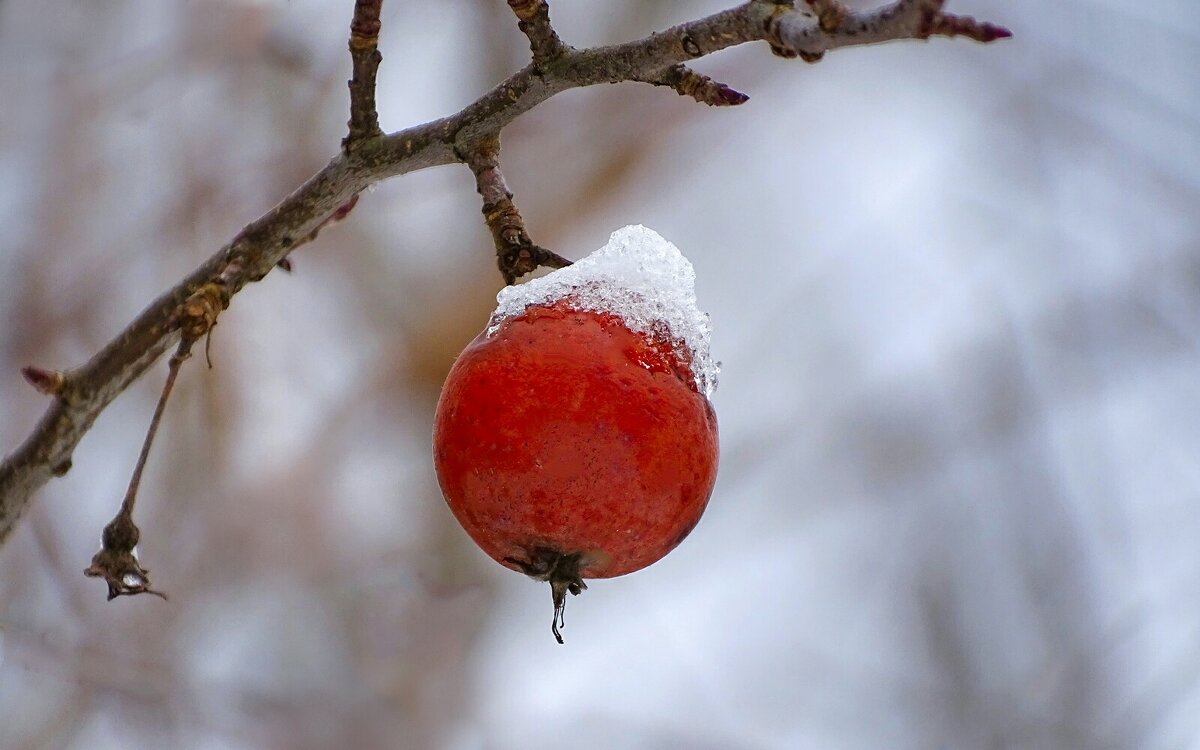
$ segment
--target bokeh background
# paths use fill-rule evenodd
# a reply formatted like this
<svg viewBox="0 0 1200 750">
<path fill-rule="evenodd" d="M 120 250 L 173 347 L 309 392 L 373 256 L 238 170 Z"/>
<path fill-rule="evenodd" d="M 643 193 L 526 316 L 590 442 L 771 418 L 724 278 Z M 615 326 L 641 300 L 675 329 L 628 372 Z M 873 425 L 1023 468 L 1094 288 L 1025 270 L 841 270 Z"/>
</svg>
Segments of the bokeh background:
<svg viewBox="0 0 1200 750">
<path fill-rule="evenodd" d="M 720 478 L 705 520 L 679 549 L 649 570 L 596 584 L 568 605 L 565 648 L 549 635 L 550 592 L 486 559 L 454 524 L 436 488 L 429 448 L 433 403 L 454 355 L 483 325 L 500 283 L 469 170 L 447 167 L 390 181 L 365 194 L 351 218 L 294 255 L 295 274 L 276 273 L 238 296 L 213 336 L 214 369 L 187 364 L 150 461 L 137 512 L 143 561 L 169 598 L 104 599 L 104 584 L 81 576 L 122 496 L 166 368 L 162 362 L 102 416 L 77 450 L 71 473 L 47 487 L 0 553 L 0 748 L 31 748 L 655 748 L 1200 748 L 1200 10 L 1194 2 L 952 0 L 951 9 L 1010 25 L 1017 39 L 987 47 L 950 39 L 835 52 L 817 66 L 773 58 L 763 44 L 730 50 L 697 66 L 753 96 L 737 110 L 711 110 L 663 90 L 630 84 L 564 93 L 505 131 L 505 170 L 536 241 L 578 258 L 626 223 L 645 223 L 676 243 L 694 263 L 723 373 L 715 399 L 724 442 Z M 17 446 L 46 405 L 18 375 L 21 364 L 66 368 L 83 362 L 144 306 L 333 156 L 345 124 L 349 0 L 0 0 L 0 451 Z M 528 46 L 501 0 L 385 4 L 379 108 L 388 131 L 456 111 L 525 62 Z M 724 7 L 727 2 L 553 1 L 558 30 L 576 46 L 621 41 Z"/>
</svg>

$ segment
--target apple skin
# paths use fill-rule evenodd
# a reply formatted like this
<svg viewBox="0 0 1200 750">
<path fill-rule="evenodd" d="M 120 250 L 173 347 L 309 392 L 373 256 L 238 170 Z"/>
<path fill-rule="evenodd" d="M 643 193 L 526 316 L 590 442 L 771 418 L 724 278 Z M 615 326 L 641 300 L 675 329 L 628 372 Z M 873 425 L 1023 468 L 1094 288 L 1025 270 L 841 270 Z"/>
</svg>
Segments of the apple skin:
<svg viewBox="0 0 1200 750">
<path fill-rule="evenodd" d="M 531 308 L 472 341 L 454 363 L 443 388 L 434 420 L 434 462 L 441 489 L 454 516 L 483 551 L 502 565 L 553 582 L 558 559 L 571 560 L 568 580 L 585 589 L 582 578 L 608 578 L 636 571 L 661 559 L 692 531 L 706 508 L 716 477 L 719 450 L 716 416 L 708 399 L 697 390 L 688 359 L 665 336 L 632 332 L 619 317 L 609 313 L 573 309 L 569 299 Z"/>
</svg>

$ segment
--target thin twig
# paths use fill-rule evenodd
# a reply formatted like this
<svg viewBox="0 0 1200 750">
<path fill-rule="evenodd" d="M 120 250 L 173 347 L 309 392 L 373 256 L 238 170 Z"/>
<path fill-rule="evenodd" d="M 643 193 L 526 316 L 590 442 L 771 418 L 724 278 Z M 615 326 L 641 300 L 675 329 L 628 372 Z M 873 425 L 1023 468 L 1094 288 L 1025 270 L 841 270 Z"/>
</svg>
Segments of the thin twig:
<svg viewBox="0 0 1200 750">
<path fill-rule="evenodd" d="M 348 84 L 350 95 L 350 118 L 348 122 L 349 131 L 343 142 L 343 148 L 349 148 L 357 141 L 382 135 L 378 120 L 376 105 L 376 75 L 383 56 L 378 49 L 382 0 L 356 0 L 353 19 L 350 26 L 349 49 L 352 61 L 352 77 Z"/>
<path fill-rule="evenodd" d="M 688 96 L 701 103 L 713 106 L 736 106 L 749 101 L 749 96 L 711 78 L 696 72 L 681 64 L 669 67 L 659 79 L 646 81 L 653 84 L 670 87 L 682 96 Z"/>
<path fill-rule="evenodd" d="M 550 23 L 548 3 L 544 0 L 507 0 L 518 20 L 518 27 L 528 37 L 535 66 L 540 69 L 557 58 L 567 49 Z"/>
<path fill-rule="evenodd" d="M 222 283 L 216 282 L 203 286 L 182 303 L 171 320 L 171 325 L 179 330 L 181 338 L 177 350 L 169 359 L 167 376 L 144 440 L 124 498 L 116 515 L 104 528 L 101 538 L 101 549 L 94 555 L 90 565 L 84 572 L 86 576 L 104 578 L 108 587 L 108 599 L 146 593 L 168 598 L 162 592 L 151 589 L 149 572 L 141 566 L 136 549 L 141 533 L 132 518 L 142 476 L 149 454 L 182 363 L 190 357 L 192 346 L 203 337 L 206 342 L 206 348 L 219 315 L 228 305 L 229 297 Z"/>
<path fill-rule="evenodd" d="M 978 22 L 971 18 L 943 13 L 944 0 L 900 0 L 884 7 L 865 12 L 853 12 L 835 0 L 816 0 L 812 4 L 818 15 L 815 23 L 811 13 L 779 5 L 764 21 L 764 35 L 776 53 L 788 57 L 798 57 L 814 63 L 830 50 L 851 46 L 875 44 L 903 39 L 926 39 L 932 36 L 966 36 L 980 42 L 988 42 L 1011 36 L 1011 32 L 998 26 Z"/>
<path fill-rule="evenodd" d="M 124 498 L 120 507 L 118 515 L 132 516 L 141 479 L 147 460 L 167 403 L 183 361 L 190 356 L 190 352 L 179 351 L 168 360 L 168 374 L 154 412 Z"/>
<path fill-rule="evenodd" d="M 500 139 L 493 137 L 464 150 L 461 155 L 475 175 L 477 190 L 483 201 L 482 212 L 493 237 L 498 267 L 506 283 L 511 285 L 521 276 L 542 267 L 563 268 L 570 264 L 569 260 L 533 243 L 526 230 L 523 219 L 512 200 L 513 194 L 508 188 L 499 164 Z"/>
<path fill-rule="evenodd" d="M 62 392 L 66 385 L 66 379 L 64 373 L 54 370 L 48 370 L 33 366 L 27 366 L 20 369 L 25 380 L 43 395 L 56 396 Z"/>
<path fill-rule="evenodd" d="M 182 362 L 190 355 L 181 343 L 180 349 L 169 359 L 167 377 L 153 415 L 130 481 L 126 494 L 116 515 L 104 528 L 101 538 L 101 549 L 94 555 L 90 565 L 84 572 L 85 576 L 105 579 L 108 589 L 108 599 L 147 593 L 166 599 L 166 595 L 160 591 L 152 589 L 148 570 L 141 566 L 136 549 L 140 539 L 140 531 L 133 519 L 133 513 L 143 471 L 159 425 Z"/>
</svg>

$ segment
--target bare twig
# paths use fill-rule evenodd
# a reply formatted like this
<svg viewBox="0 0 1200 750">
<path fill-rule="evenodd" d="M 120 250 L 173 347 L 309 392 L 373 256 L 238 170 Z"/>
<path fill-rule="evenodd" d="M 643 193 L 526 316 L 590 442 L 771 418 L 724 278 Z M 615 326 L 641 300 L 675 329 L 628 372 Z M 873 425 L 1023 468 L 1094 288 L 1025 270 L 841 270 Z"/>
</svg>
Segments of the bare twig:
<svg viewBox="0 0 1200 750">
<path fill-rule="evenodd" d="M 475 174 L 477 190 L 483 201 L 482 212 L 493 237 L 499 269 L 507 284 L 513 284 L 519 277 L 540 267 L 561 268 L 570 265 L 570 261 L 555 253 L 533 243 L 527 234 L 522 217 L 512 200 L 513 195 L 507 186 L 499 164 L 500 138 L 492 137 L 463 150 L 461 156 Z"/>
<path fill-rule="evenodd" d="M 381 27 L 380 18 L 382 0 L 356 0 L 349 38 L 349 49 L 352 60 L 352 77 L 348 84 L 350 95 L 350 118 L 348 124 L 349 131 L 343 142 L 343 148 L 350 148 L 356 141 L 382 135 L 378 120 L 376 105 L 376 75 L 383 56 L 378 49 L 378 39 Z"/>
<path fill-rule="evenodd" d="M 856 13 L 835 0 L 813 0 L 809 3 L 817 13 L 815 24 L 812 13 L 778 4 L 765 22 L 765 36 L 776 53 L 786 57 L 799 57 L 808 62 L 819 61 L 827 51 L 843 47 L 879 43 L 904 39 L 926 39 L 932 36 L 947 36 L 964 35 L 984 43 L 1011 36 L 1006 29 L 941 12 L 946 0 L 901 0 L 873 11 Z"/>
<path fill-rule="evenodd" d="M 565 51 L 566 47 L 550 23 L 548 3 L 544 0 L 507 0 L 518 20 L 519 29 L 529 38 L 534 64 L 540 69 L 545 65 L 558 57 Z"/>
<path fill-rule="evenodd" d="M 203 286 L 183 303 L 172 320 L 172 326 L 179 330 L 181 338 L 177 349 L 168 362 L 168 373 L 122 503 L 115 517 L 103 530 L 101 550 L 95 554 L 90 565 L 84 572 L 86 576 L 103 578 L 108 583 L 108 600 L 121 596 L 149 593 L 167 599 L 166 595 L 150 588 L 149 572 L 141 566 L 136 549 L 141 533 L 132 518 L 142 475 L 156 434 L 182 363 L 190 357 L 192 346 L 203 337 L 208 343 L 219 314 L 228 306 L 229 296 L 223 283 L 215 282 Z"/>
<path fill-rule="evenodd" d="M 424 168 L 462 161 L 474 145 L 495 137 L 516 118 L 556 94 L 575 87 L 626 81 L 655 81 L 669 75 L 670 68 L 718 50 L 764 39 L 780 54 L 817 58 L 829 49 L 897 40 L 961 34 L 983 42 L 1009 36 L 1002 28 L 942 13 L 943 0 L 899 0 L 869 13 L 850 13 L 832 30 L 824 29 L 813 13 L 769 0 L 750 0 L 734 8 L 679 25 L 635 42 L 576 51 L 564 45 L 553 56 L 545 51 L 556 46 L 541 26 L 542 3 L 517 3 L 531 8 L 533 47 L 544 46 L 540 61 L 523 69 L 455 115 L 387 135 L 361 138 L 266 214 L 249 225 L 216 254 L 159 297 L 85 365 L 63 373 L 64 381 L 47 412 L 26 440 L 0 464 L 0 542 L 8 536 L 36 490 L 70 465 L 72 451 L 100 413 L 159 357 L 180 340 L 180 329 L 172 323 L 181 305 L 205 285 L 219 283 L 230 299 L 249 282 L 260 280 L 297 247 L 310 240 L 360 192 L 378 181 Z M 358 132 L 372 131 L 373 116 L 362 115 Z M 501 187 L 499 171 L 482 179 Z M 357 6 L 379 4 L 362 1 Z"/>
<path fill-rule="evenodd" d="M 971 17 L 937 13 L 929 19 L 926 29 L 926 35 L 931 35 L 952 37 L 961 35 L 982 43 L 988 43 L 999 39 L 1011 37 L 1011 32 L 1007 28 L 984 22 L 980 22 Z"/>
<path fill-rule="evenodd" d="M 104 528 L 101 538 L 101 549 L 94 555 L 90 565 L 84 572 L 85 576 L 103 578 L 107 583 L 109 601 L 117 597 L 147 593 L 166 598 L 164 593 L 150 588 L 149 571 L 141 566 L 136 549 L 140 539 L 140 530 L 133 521 L 133 512 L 142 474 L 159 424 L 182 362 L 190 355 L 181 342 L 180 350 L 173 354 L 168 363 L 168 375 L 154 413 L 124 499 L 115 517 Z"/>
<path fill-rule="evenodd" d="M 66 384 L 66 378 L 62 372 L 54 370 L 48 370 L 32 366 L 22 367 L 22 374 L 28 383 L 44 395 L 55 396 L 62 392 Z"/>
<path fill-rule="evenodd" d="M 653 84 L 670 87 L 681 95 L 691 97 L 697 101 L 712 106 L 734 106 L 742 104 L 749 100 L 749 96 L 736 90 L 707 76 L 700 74 L 681 64 L 669 67 L 658 79 L 646 81 Z"/>
</svg>

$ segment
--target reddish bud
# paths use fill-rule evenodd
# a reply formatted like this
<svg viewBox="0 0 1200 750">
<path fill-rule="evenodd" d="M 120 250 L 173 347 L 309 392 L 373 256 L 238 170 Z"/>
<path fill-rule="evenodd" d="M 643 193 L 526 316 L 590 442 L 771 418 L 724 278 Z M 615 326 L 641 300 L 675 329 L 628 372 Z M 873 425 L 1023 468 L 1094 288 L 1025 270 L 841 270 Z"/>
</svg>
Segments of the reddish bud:
<svg viewBox="0 0 1200 750">
<path fill-rule="evenodd" d="M 55 370 L 48 370 L 31 366 L 21 368 L 22 374 L 28 383 L 41 393 L 45 395 L 54 396 L 60 394 L 65 387 L 66 379 L 62 372 Z"/>
<path fill-rule="evenodd" d="M 715 92 L 717 101 L 717 104 L 725 106 L 736 106 L 744 103 L 749 100 L 749 96 L 743 93 L 737 91 L 724 84 L 718 86 Z"/>
<path fill-rule="evenodd" d="M 963 36 L 982 43 L 987 43 L 1003 38 L 1012 38 L 1012 32 L 1006 28 L 994 24 L 978 21 L 971 17 L 948 14 L 935 14 L 929 16 L 923 21 L 920 36 L 925 37 L 932 35 L 947 36 Z"/>
<path fill-rule="evenodd" d="M 360 196 L 356 194 L 336 210 L 327 221 L 326 225 L 335 223 L 344 220 L 350 213 L 356 205 Z"/>
<path fill-rule="evenodd" d="M 1006 38 L 1010 38 L 1014 35 L 1009 29 L 996 25 L 988 23 L 983 23 L 980 27 L 981 35 L 978 39 L 984 43 Z"/>
</svg>

